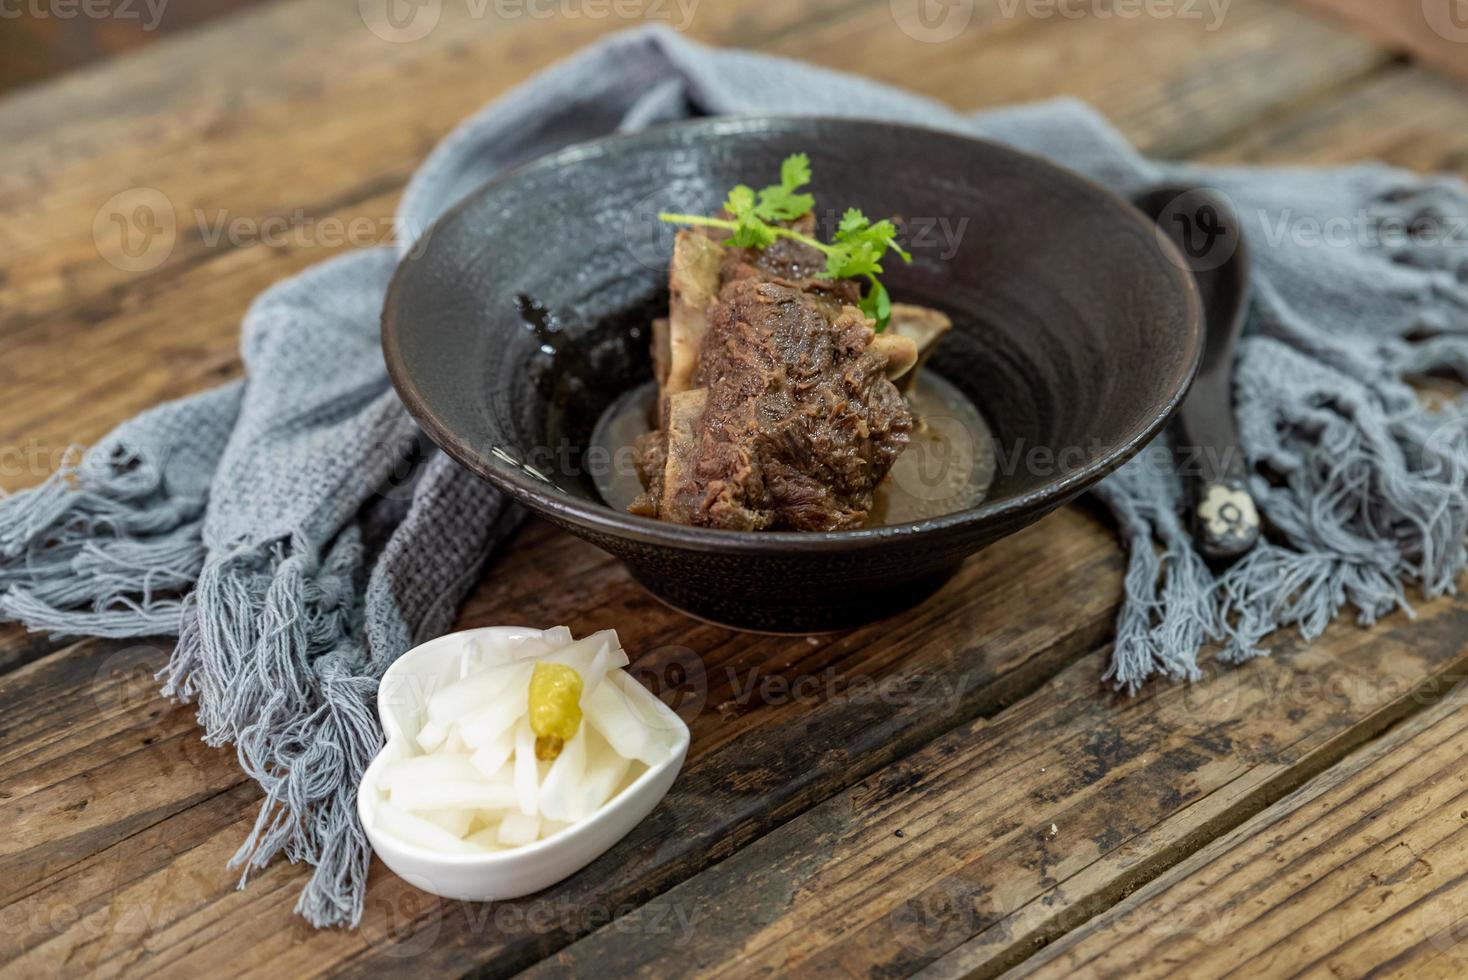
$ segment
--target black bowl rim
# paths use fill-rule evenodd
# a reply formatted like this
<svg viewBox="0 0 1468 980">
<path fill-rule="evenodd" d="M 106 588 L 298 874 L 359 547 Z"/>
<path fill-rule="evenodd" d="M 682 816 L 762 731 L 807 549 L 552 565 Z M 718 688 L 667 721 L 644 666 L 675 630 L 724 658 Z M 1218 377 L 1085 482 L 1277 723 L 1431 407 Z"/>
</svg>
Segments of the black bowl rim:
<svg viewBox="0 0 1468 980">
<path fill-rule="evenodd" d="M 472 472 L 541 514 L 582 528 L 621 539 L 682 550 L 764 554 L 856 551 L 896 539 L 913 542 L 981 524 L 1002 524 L 1032 514 L 1037 517 L 1070 500 L 1132 459 L 1163 430 L 1184 400 L 1200 366 L 1204 341 L 1201 302 L 1194 279 L 1181 255 L 1138 209 L 1104 186 L 1047 159 L 989 140 L 949 130 L 853 117 L 779 114 L 734 114 L 681 121 L 577 143 L 525 163 L 491 179 L 446 210 L 400 260 L 386 294 L 381 320 L 381 340 L 389 377 L 408 411 L 435 443 Z M 565 166 L 628 147 L 663 141 L 669 131 L 700 130 L 716 135 L 797 131 L 804 127 L 843 127 L 855 125 L 884 128 L 896 136 L 934 137 L 973 145 L 1017 159 L 1054 179 L 1068 181 L 1115 204 L 1119 219 L 1155 236 L 1162 250 L 1172 254 L 1165 270 L 1181 288 L 1186 301 L 1187 367 L 1174 382 L 1172 395 L 1149 418 L 1115 446 L 1071 473 L 1022 495 L 915 522 L 831 532 L 738 531 L 681 525 L 621 512 L 604 503 L 582 501 L 517 470 L 501 469 L 438 419 L 407 370 L 401 348 L 401 323 L 395 314 L 400 286 L 411 264 L 427 257 L 434 233 L 493 190 L 528 173 Z"/>
</svg>

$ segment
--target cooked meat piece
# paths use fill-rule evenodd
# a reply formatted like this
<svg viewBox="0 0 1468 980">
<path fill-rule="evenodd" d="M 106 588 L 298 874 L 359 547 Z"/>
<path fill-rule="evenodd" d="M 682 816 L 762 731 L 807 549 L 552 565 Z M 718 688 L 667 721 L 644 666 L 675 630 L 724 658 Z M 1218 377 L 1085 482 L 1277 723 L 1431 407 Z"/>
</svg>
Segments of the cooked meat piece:
<svg viewBox="0 0 1468 980">
<path fill-rule="evenodd" d="M 919 357 L 916 343 L 906 336 L 876 337 L 859 308 L 860 286 L 855 281 L 817 278 L 827 266 L 820 250 L 783 237 L 764 250 L 723 247 L 710 232 L 680 231 L 670 269 L 671 313 L 667 328 L 654 324 L 654 360 L 661 388 L 661 428 L 638 443 L 637 460 L 645 491 L 631 511 L 672 522 L 738 530 L 839 530 L 863 526 L 871 508 L 873 491 L 906 446 L 914 419 L 890 378 L 908 371 Z M 792 227 L 812 235 L 815 221 L 807 215 Z"/>
<path fill-rule="evenodd" d="M 725 248 L 721 270 L 721 283 L 726 284 L 736 279 L 751 278 L 784 282 L 811 293 L 813 299 L 821 303 L 828 316 L 834 319 L 845 305 L 857 305 L 860 299 L 860 286 L 856 281 L 847 279 L 838 280 L 817 278 L 827 268 L 824 254 L 813 247 L 788 238 L 779 238 L 766 249 Z M 815 223 L 813 215 L 806 215 L 791 224 L 793 229 L 807 235 L 815 235 Z"/>
<path fill-rule="evenodd" d="M 663 479 L 667 456 L 667 440 L 663 429 L 659 428 L 645 433 L 638 437 L 633 447 L 635 468 L 643 490 L 628 507 L 629 512 L 646 517 L 657 517 L 662 493 Z"/>
<path fill-rule="evenodd" d="M 691 468 L 681 469 L 675 483 L 671 451 L 658 515 L 661 519 L 736 530 L 838 530 L 862 526 L 871 507 L 872 491 L 906 445 L 913 418 L 895 387 L 885 376 L 886 356 L 871 347 L 873 334 L 864 315 L 856 307 L 844 306 L 834 319 L 827 316 L 825 300 L 782 282 L 740 277 L 727 284 L 711 310 L 701 363 L 708 391 Z"/>
</svg>

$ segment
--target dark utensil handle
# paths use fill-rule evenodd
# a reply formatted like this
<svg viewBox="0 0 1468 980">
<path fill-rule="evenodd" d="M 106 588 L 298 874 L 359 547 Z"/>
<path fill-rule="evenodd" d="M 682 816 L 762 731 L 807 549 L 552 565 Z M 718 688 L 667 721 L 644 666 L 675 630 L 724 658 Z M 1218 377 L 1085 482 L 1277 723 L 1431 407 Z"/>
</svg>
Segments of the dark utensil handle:
<svg viewBox="0 0 1468 980">
<path fill-rule="evenodd" d="M 1229 372 L 1221 371 L 1197 380 L 1180 413 L 1178 456 L 1192 491 L 1194 534 L 1200 553 L 1212 560 L 1231 560 L 1249 551 L 1260 538 L 1261 524 L 1258 508 L 1248 488 L 1248 465 L 1238 445 L 1229 389 Z"/>
</svg>

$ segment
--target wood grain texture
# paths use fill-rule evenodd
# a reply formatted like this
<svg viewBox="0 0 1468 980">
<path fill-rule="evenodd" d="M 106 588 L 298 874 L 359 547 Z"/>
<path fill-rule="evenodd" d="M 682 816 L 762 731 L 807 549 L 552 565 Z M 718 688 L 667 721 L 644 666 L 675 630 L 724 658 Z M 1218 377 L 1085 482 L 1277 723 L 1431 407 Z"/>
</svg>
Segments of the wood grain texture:
<svg viewBox="0 0 1468 980">
<path fill-rule="evenodd" d="M 628 840 L 584 872 L 536 897 L 492 906 L 437 901 L 375 866 L 362 930 L 313 932 L 290 913 L 306 871 L 278 861 L 240 892 L 226 862 L 249 830 L 259 798 L 228 750 L 203 747 L 189 710 L 160 700 L 150 674 L 167 658 L 168 642 L 53 645 L 0 630 L 0 788 L 12 835 L 0 848 L 0 968 L 10 975 L 184 973 L 299 975 L 512 971 L 565 947 L 565 964 L 824 970 L 997 969 L 1081 924 L 1417 707 L 1409 692 L 1455 670 L 1463 607 L 1440 602 L 1412 627 L 1397 619 L 1368 634 L 1339 625 L 1318 645 L 1289 644 L 1281 660 L 1217 676 L 1201 689 L 1155 688 L 1134 702 L 1111 700 L 1098 686 L 1123 563 L 1109 530 L 1088 507 L 1071 507 L 981 555 L 929 604 L 887 623 L 831 638 L 748 637 L 690 621 L 655 603 L 604 553 L 539 523 L 527 527 L 462 613 L 461 627 L 519 622 L 619 629 L 644 678 L 687 710 L 695 738 L 688 767 L 664 806 Z M 259 290 L 322 257 L 389 238 L 392 207 L 417 161 L 458 119 L 535 71 L 630 21 L 604 17 L 486 18 L 450 1 L 427 38 L 393 45 L 367 31 L 354 3 L 280 2 L 0 103 L 0 321 L 1 445 L 15 448 L 0 471 L 0 490 L 26 486 L 48 474 L 71 441 L 90 441 L 139 408 L 238 374 L 237 321 Z M 1275 0 L 1234 0 L 1217 30 L 1181 19 L 1125 20 L 1103 1 L 1079 19 L 1027 14 L 1028 6 L 981 0 L 955 38 L 935 44 L 904 32 L 886 0 L 799 0 L 782 4 L 699 3 L 689 34 L 871 73 L 967 109 L 1063 93 L 1093 101 L 1149 152 L 1242 160 L 1336 161 L 1381 154 L 1409 166 L 1461 166 L 1462 92 L 1392 63 L 1392 52 Z M 156 268 L 133 272 L 108 262 L 93 223 L 114 193 L 155 188 L 184 220 L 172 250 Z M 209 240 L 221 219 L 253 227 L 274 217 L 293 229 L 332 220 L 361 231 L 348 241 L 309 232 L 276 246 L 249 233 Z M 1343 697 L 1311 685 L 1337 659 L 1355 686 Z M 613 942 L 620 926 L 640 929 L 638 944 Z"/>
<path fill-rule="evenodd" d="M 15 447 L 14 465 L 0 467 L 0 489 L 19 489 L 45 477 L 71 444 L 94 441 L 117 422 L 146 407 L 238 374 L 237 324 L 255 295 L 279 279 L 345 249 L 387 240 L 400 187 L 432 145 L 460 119 L 526 76 L 627 22 L 614 19 L 504 20 L 471 17 L 467 5 L 446 2 L 436 30 L 419 42 L 391 45 L 366 30 L 353 4 L 300 2 L 269 7 L 112 65 L 0 103 L 0 206 L 15 219 L 0 225 L 0 377 L 15 408 L 0 418 L 0 445 Z M 954 40 L 927 44 L 898 29 L 889 3 L 807 0 L 790 4 L 702 4 L 689 34 L 714 43 L 752 45 L 842 69 L 856 65 L 965 109 L 1061 94 L 1086 98 L 1111 115 L 1147 150 L 1165 154 L 1208 143 L 1315 90 L 1377 71 L 1381 53 L 1272 0 L 1234 0 L 1222 29 L 1190 21 L 1005 17 L 998 0 L 990 0 Z M 166 199 L 178 225 L 174 246 L 155 268 L 133 272 L 113 266 L 99 251 L 118 257 L 109 213 L 150 190 Z M 1303 36 L 1311 42 L 1279 71 L 1261 71 L 1260 61 Z M 1133 42 L 1149 46 L 1146 59 L 1115 59 L 1111 52 Z M 175 77 L 200 78 L 194 87 L 170 84 Z M 1195 90 L 1182 104 L 1169 92 Z"/>
<path fill-rule="evenodd" d="M 1361 33 L 1399 50 L 1417 61 L 1468 81 L 1468 3 L 1463 0 L 1302 0 L 1306 5 L 1338 17 Z"/>
<path fill-rule="evenodd" d="M 855 64 L 880 80 L 914 89 L 958 107 L 976 109 L 1058 97 L 1076 97 L 1099 109 L 1143 152 L 1160 157 L 1187 157 L 1262 120 L 1384 68 L 1391 59 L 1386 50 L 1278 0 L 1231 0 L 1215 15 L 1203 4 L 1190 5 L 1187 16 L 1145 17 L 1122 13 L 1132 7 L 1109 0 L 1065 5 L 1029 4 L 1000 0 L 975 0 L 972 20 L 956 37 L 939 42 L 921 42 L 891 28 L 894 5 L 884 4 L 858 15 L 821 24 L 775 43 L 775 51 L 839 68 Z"/>
<path fill-rule="evenodd" d="M 165 0 L 109 0 L 88 5 L 36 1 L 7 3 L 0 21 L 0 92 L 150 44 L 165 36 L 261 2 L 263 0 L 190 0 L 186 3 L 170 3 Z"/>
<path fill-rule="evenodd" d="M 230 755 L 200 746 L 187 710 L 162 702 L 145 678 L 167 657 L 164 647 L 120 650 L 109 644 L 80 644 L 12 675 L 0 696 L 33 705 L 0 742 L 5 791 L 17 818 L 13 854 L 0 849 L 1 901 L 20 899 L 33 910 L 36 927 L 0 943 L 0 961 L 28 971 L 63 956 L 104 972 L 127 968 L 203 970 L 217 964 L 218 948 L 192 946 L 196 929 L 227 932 L 252 963 L 278 965 L 278 956 L 376 971 L 382 945 L 414 952 L 413 969 L 493 962 L 498 973 L 526 964 L 600 924 L 583 916 L 581 908 L 630 908 L 957 723 L 994 713 L 1103 641 L 1120 591 L 1120 562 L 1107 532 L 1081 510 L 1066 510 L 987 551 L 933 602 L 885 625 L 825 639 L 754 637 L 691 623 L 658 605 L 597 551 L 537 524 L 497 568 L 506 587 L 481 593 L 466 610 L 461 626 L 557 619 L 579 633 L 616 625 L 643 678 L 669 688 L 691 718 L 694 743 L 685 771 L 664 804 L 633 835 L 581 875 L 523 902 L 498 904 L 490 921 L 478 905 L 428 902 L 380 867 L 373 880 L 363 934 L 379 936 L 378 947 L 363 947 L 353 933 L 303 931 L 289 912 L 302 872 L 282 865 L 266 871 L 267 886 L 236 899 L 227 890 L 234 879 L 220 858 L 241 841 L 253 815 L 247 805 L 213 810 L 203 818 L 190 805 L 243 782 Z M 161 929 L 150 936 L 146 960 L 138 959 L 129 935 L 99 937 L 87 916 L 57 932 L 49 925 L 72 908 L 98 915 L 118 897 L 96 866 L 140 863 L 133 851 L 153 845 L 139 832 L 177 823 L 209 838 L 199 849 L 142 875 L 150 919 L 185 920 L 187 930 Z M 185 745 L 199 749 L 189 768 L 147 788 L 147 809 L 90 794 L 89 786 L 112 789 L 145 778 L 165 753 Z M 176 895 L 168 886 L 183 870 L 205 886 Z M 58 821 L 86 812 L 88 821 L 71 833 L 57 834 Z M 534 929 L 513 920 L 515 910 L 551 917 Z M 561 568 L 553 597 L 537 578 Z M 142 738 L 151 739 L 147 751 L 120 752 Z M 1003 617 L 1010 625 L 985 634 L 980 628 Z M 102 858 L 70 864 L 77 851 Z M 237 915 L 242 901 L 253 909 L 246 922 Z"/>
<path fill-rule="evenodd" d="M 1237 975 L 1459 977 L 1468 972 L 1468 879 L 1463 875 L 1462 856 L 1468 848 L 1468 723 L 1464 687 L 1444 691 L 1420 713 L 1207 847 L 1014 971 L 1014 977 L 1220 977 Z"/>
<path fill-rule="evenodd" d="M 1236 824 L 1417 705 L 1424 691 L 1440 695 L 1468 666 L 1468 611 L 1450 601 L 1435 604 L 1418 623 L 1399 622 L 1369 634 L 1340 623 L 1322 644 L 1286 643 L 1270 659 L 1215 674 L 1193 687 L 1165 687 L 1132 701 L 1098 699 L 1095 685 L 1106 652 L 1070 667 L 1033 696 L 994 718 L 963 726 L 802 815 L 714 868 L 659 897 L 647 915 L 636 912 L 541 964 L 530 976 L 608 970 L 617 975 L 774 975 L 820 977 L 857 971 L 906 976 L 948 953 L 939 971 L 991 976 L 1026 957 L 1039 941 L 1065 931 L 1219 830 Z M 681 909 L 694 918 L 691 931 L 659 936 L 648 919 Z"/>
<path fill-rule="evenodd" d="M 1463 669 L 1462 603 L 1448 600 L 1433 607 L 1447 617 L 1436 630 L 1419 621 L 1365 634 L 1340 623 L 1313 649 L 1296 643 L 1240 673 L 1220 673 L 1190 690 L 1158 691 L 1148 702 L 1096 708 L 1092 689 L 1077 677 L 1100 668 L 1079 662 L 1029 701 L 887 768 L 658 899 L 649 916 L 665 915 L 669 907 L 706 910 L 706 926 L 692 936 L 646 937 L 635 916 L 574 945 L 539 968 L 546 975 L 606 964 L 654 976 L 681 962 L 707 974 L 764 972 L 821 974 L 866 965 L 901 976 L 936 961 L 933 973 L 993 975 L 1087 918 L 1212 834 L 1235 824 L 1277 796 L 1283 785 L 1325 767 L 1343 751 L 1422 703 L 1413 678 L 1428 678 L 1435 669 L 1415 661 L 1392 666 L 1397 654 L 1437 647 L 1449 675 Z M 1255 127 L 1252 137 L 1212 156 L 1230 162 L 1269 163 L 1300 158 L 1327 165 L 1370 154 L 1407 167 L 1468 169 L 1459 154 L 1468 136 L 1468 103 L 1449 85 L 1421 71 L 1400 69 L 1353 86 L 1338 101 L 1307 108 Z M 1388 118 L 1407 140 L 1382 137 Z M 1429 681 L 1435 693 L 1449 682 Z M 1073 757 L 1054 754 L 1068 744 Z"/>
</svg>

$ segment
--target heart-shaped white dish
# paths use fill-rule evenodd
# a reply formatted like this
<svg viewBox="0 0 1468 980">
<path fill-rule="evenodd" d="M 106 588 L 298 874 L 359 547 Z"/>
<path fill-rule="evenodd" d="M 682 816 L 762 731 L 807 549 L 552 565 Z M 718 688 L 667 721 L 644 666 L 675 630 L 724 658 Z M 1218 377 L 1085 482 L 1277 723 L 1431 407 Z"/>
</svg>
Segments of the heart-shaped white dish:
<svg viewBox="0 0 1468 980">
<path fill-rule="evenodd" d="M 385 767 L 398 760 L 419 753 L 414 740 L 423 724 L 429 695 L 460 678 L 467 642 L 539 639 L 546 635 L 540 630 L 516 627 L 491 627 L 448 634 L 427 642 L 405 653 L 388 669 L 379 685 L 378 709 L 387 742 L 365 772 L 358 791 L 358 814 L 374 851 L 390 869 L 415 886 L 446 898 L 478 901 L 514 898 L 536 892 L 575 873 L 611 847 L 651 812 L 672 785 L 686 756 L 690 737 L 687 727 L 674 711 L 636 684 L 631 685 L 665 724 L 673 745 L 670 757 L 647 770 L 589 816 L 548 837 L 523 846 L 480 854 L 445 853 L 407 842 L 377 826 L 377 811 L 384 799 L 378 780 Z"/>
</svg>

